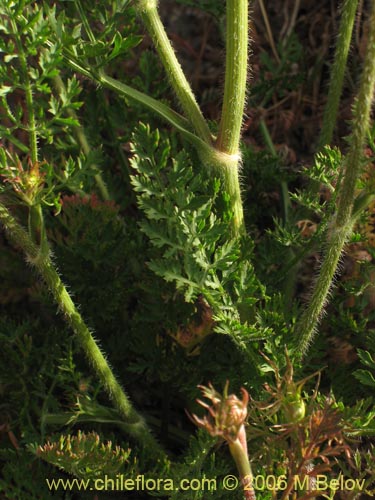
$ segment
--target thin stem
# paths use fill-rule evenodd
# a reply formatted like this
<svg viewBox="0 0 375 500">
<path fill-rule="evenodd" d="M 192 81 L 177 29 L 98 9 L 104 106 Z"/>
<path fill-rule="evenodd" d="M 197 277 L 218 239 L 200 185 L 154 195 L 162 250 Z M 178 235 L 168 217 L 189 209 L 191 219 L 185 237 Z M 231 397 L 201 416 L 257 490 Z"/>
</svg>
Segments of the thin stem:
<svg viewBox="0 0 375 500">
<path fill-rule="evenodd" d="M 21 68 L 21 73 L 23 82 L 23 87 L 25 91 L 26 103 L 29 124 L 28 127 L 30 146 L 30 157 L 33 165 L 37 164 L 38 158 L 37 132 L 33 98 L 31 82 L 28 71 L 26 55 L 23 46 L 21 36 L 18 30 L 17 23 L 12 15 L 10 15 L 10 21 L 15 39 Z"/>
<path fill-rule="evenodd" d="M 15 20 L 14 16 L 10 15 L 10 22 L 17 47 L 21 71 L 20 72 L 23 82 L 27 112 L 29 141 L 30 147 L 30 160 L 31 164 L 30 169 L 38 176 L 39 172 L 38 155 L 38 138 L 35 113 L 33 95 L 33 89 L 28 69 L 28 63 L 26 54 L 24 48 L 21 35 L 18 29 L 17 21 Z M 31 199 L 28 207 L 29 213 L 29 234 L 33 242 L 39 247 L 38 252 L 44 255 L 46 251 L 45 228 L 43 215 L 41 205 Z"/>
<path fill-rule="evenodd" d="M 296 265 L 290 268 L 283 281 L 283 286 L 282 290 L 285 310 L 289 311 L 292 305 L 296 282 L 297 272 L 297 267 Z M 291 205 L 288 186 L 287 182 L 281 179 L 280 186 L 284 227 L 287 227 L 289 220 L 289 213 Z M 264 141 L 272 157 L 279 158 L 267 126 L 264 119 L 261 119 L 259 125 L 260 130 L 263 136 Z M 290 247 L 286 250 L 287 261 L 290 262 L 295 259 L 295 251 Z"/>
<path fill-rule="evenodd" d="M 284 46 L 290 36 L 295 26 L 298 14 L 300 8 L 300 4 L 301 0 L 295 0 L 293 8 L 292 14 L 290 17 L 290 21 L 286 31 L 283 41 Z"/>
<path fill-rule="evenodd" d="M 289 210 L 291 205 L 288 187 L 287 183 L 283 179 L 280 184 L 282 199 L 282 203 L 284 223 L 286 224 L 288 220 L 289 216 Z M 261 119 L 259 123 L 259 127 L 261 132 L 263 136 L 264 141 L 272 157 L 278 158 L 278 155 L 273 143 L 272 139 L 267 126 L 264 120 L 265 119 Z"/>
<path fill-rule="evenodd" d="M 91 148 L 88 142 L 84 129 L 81 125 L 73 127 L 74 132 L 79 143 L 86 157 L 90 154 Z M 110 196 L 106 185 L 100 173 L 94 175 L 94 177 L 99 190 L 101 194 L 103 200 L 110 200 Z M 58 92 L 61 94 L 65 93 L 65 85 L 59 74 L 54 79 L 55 86 Z M 76 121 L 78 121 L 78 117 L 74 109 L 68 107 L 67 114 Z M 97 165 L 92 165 L 97 168 Z"/>
<path fill-rule="evenodd" d="M 319 139 L 319 149 L 326 145 L 330 145 L 332 141 L 333 133 L 335 127 L 339 105 L 339 101 L 341 96 L 346 66 L 351 40 L 358 0 L 343 0 L 341 18 L 334 59 L 331 72 L 327 102 L 325 108 L 323 118 L 323 123 Z"/>
<path fill-rule="evenodd" d="M 95 43 L 96 41 L 95 37 L 91 29 L 90 25 L 83 9 L 80 0 L 74 0 L 79 14 L 85 30 L 88 37 L 91 43 Z"/>
<path fill-rule="evenodd" d="M 174 90 L 184 112 L 199 137 L 208 144 L 212 144 L 212 137 L 209 128 L 197 103 L 191 88 L 179 63 L 167 35 L 157 10 L 157 0 L 138 0 L 135 4 L 135 8 L 140 15 L 158 53 L 171 85 Z"/>
<path fill-rule="evenodd" d="M 361 167 L 363 155 L 363 150 L 370 121 L 371 106 L 375 85 L 375 2 L 372 2 L 372 9 L 369 22 L 368 44 L 358 93 L 353 110 L 352 131 L 350 138 L 350 147 L 343 168 L 343 179 L 339 187 L 337 212 L 331 222 L 328 234 L 325 256 L 308 306 L 296 326 L 297 344 L 297 351 L 304 355 L 310 343 L 326 302 L 343 248 L 351 233 L 356 214 L 353 214 L 356 184 L 361 172 Z"/>
<path fill-rule="evenodd" d="M 162 459 L 166 456 L 150 432 L 142 417 L 135 410 L 121 386 L 115 377 L 108 363 L 78 311 L 60 278 L 52 262 L 49 254 L 41 253 L 39 248 L 33 242 L 27 233 L 14 218 L 4 205 L 0 204 L 0 221 L 4 227 L 9 240 L 24 251 L 27 261 L 35 267 L 47 285 L 61 311 L 62 311 L 67 322 L 73 330 L 87 358 L 93 367 L 95 372 L 103 384 L 128 427 L 129 433 L 143 445 L 152 456 Z"/>
<path fill-rule="evenodd" d="M 271 27 L 270 25 L 268 16 L 263 0 L 259 0 L 259 4 L 261 11 L 266 30 L 271 48 L 274 56 L 277 63 L 280 64 L 280 58 L 277 51 L 273 36 Z"/>
<path fill-rule="evenodd" d="M 246 93 L 247 71 L 248 45 L 248 0 L 227 0 L 226 57 L 226 69 L 225 78 L 224 95 L 221 118 L 217 143 L 217 149 L 230 155 L 235 155 L 239 153 L 239 144 L 244 110 Z"/>
</svg>

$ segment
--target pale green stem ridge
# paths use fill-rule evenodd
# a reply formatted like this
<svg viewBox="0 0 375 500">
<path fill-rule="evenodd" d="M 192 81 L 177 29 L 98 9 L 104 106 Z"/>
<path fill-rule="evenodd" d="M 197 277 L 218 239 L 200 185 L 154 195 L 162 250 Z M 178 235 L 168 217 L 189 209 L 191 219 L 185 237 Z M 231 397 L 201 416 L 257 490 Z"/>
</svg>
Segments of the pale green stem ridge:
<svg viewBox="0 0 375 500">
<path fill-rule="evenodd" d="M 156 0 L 137 0 L 135 4 L 136 11 L 139 13 L 159 55 L 161 61 L 165 69 L 168 78 L 172 87 L 175 92 L 183 111 L 199 137 L 208 144 L 212 144 L 212 137 L 207 123 L 197 103 L 194 95 L 183 71 L 179 63 L 166 33 L 162 22 L 158 13 Z"/>
<path fill-rule="evenodd" d="M 248 48 L 248 0 L 227 0 L 226 20 L 226 65 L 224 95 L 221 118 L 217 143 L 217 148 L 222 151 L 230 155 L 238 154 L 245 102 L 246 94 L 247 70 Z"/>
<path fill-rule="evenodd" d="M 83 127 L 79 125 L 73 128 L 78 141 L 81 146 L 82 150 L 87 157 L 91 151 L 91 148 L 89 144 Z M 94 177 L 99 190 L 101 194 L 103 200 L 110 200 L 110 198 L 107 187 L 100 173 L 96 173 Z M 65 93 L 65 86 L 63 81 L 59 75 L 54 77 L 54 82 L 57 89 L 59 93 Z M 68 108 L 67 112 L 70 117 L 77 121 L 79 121 L 76 113 L 73 108 Z M 92 165 L 97 168 L 97 165 Z"/>
<path fill-rule="evenodd" d="M 87 35 L 91 43 L 95 43 L 96 41 L 95 36 L 94 36 L 87 18 L 83 9 L 82 6 L 81 2 L 79 0 L 75 0 L 76 7 L 78 11 Z"/>
<path fill-rule="evenodd" d="M 280 182 L 281 188 L 282 202 L 283 214 L 284 222 L 287 223 L 289 216 L 289 210 L 291 205 L 288 187 L 287 182 L 283 180 Z M 267 126 L 264 120 L 265 119 L 261 119 L 259 123 L 259 127 L 266 145 L 268 148 L 270 153 L 274 158 L 278 158 L 278 155 L 274 145 Z"/>
<path fill-rule="evenodd" d="M 150 109 L 181 132 L 198 150 L 203 149 L 208 149 L 209 147 L 205 142 L 189 130 L 190 126 L 187 120 L 179 114 L 164 104 L 130 87 L 125 84 L 114 79 L 102 73 L 96 80 L 102 85 L 115 91 L 121 95 L 131 98 L 141 103 Z"/>
<path fill-rule="evenodd" d="M 242 443 L 239 437 L 234 442 L 228 442 L 230 451 L 233 458 L 236 464 L 244 490 L 244 496 L 246 500 L 256 500 L 255 493 L 252 485 L 253 483 L 253 476 L 247 453 L 247 445 L 244 449 L 243 440 Z M 245 444 L 246 446 L 246 439 Z"/>
<path fill-rule="evenodd" d="M 358 2 L 358 0 L 343 0 L 341 11 L 341 17 L 333 65 L 331 70 L 329 88 L 327 101 L 324 112 L 323 119 L 323 123 L 319 139 L 319 149 L 326 145 L 331 145 L 333 133 L 335 127 L 344 78 L 347 61 Z"/>
<path fill-rule="evenodd" d="M 310 302 L 296 326 L 297 346 L 297 351 L 304 355 L 310 343 L 326 302 L 343 248 L 351 233 L 356 215 L 353 210 L 355 196 L 356 184 L 361 172 L 361 167 L 366 136 L 370 121 L 370 114 L 375 85 L 375 2 L 372 2 L 372 9 L 369 22 L 368 44 L 358 93 L 353 109 L 352 132 L 350 138 L 350 147 L 343 168 L 343 179 L 339 188 L 337 212 L 333 218 L 329 227 L 326 250 L 323 262 L 313 290 Z"/>
<path fill-rule="evenodd" d="M 74 55 L 66 52 L 65 57 L 69 65 L 74 69 L 97 83 L 116 92 L 123 97 L 131 99 L 141 104 L 156 114 L 165 121 L 177 129 L 194 145 L 198 148 L 206 148 L 209 146 L 191 131 L 189 122 L 181 115 L 163 103 L 107 75 L 102 71 L 98 74 L 90 68 L 84 67 L 75 59 Z"/>
<path fill-rule="evenodd" d="M 27 233 L 14 218 L 5 206 L 0 203 L 0 219 L 10 241 L 23 250 L 29 263 L 33 265 L 44 280 L 68 323 L 75 333 L 80 345 L 98 377 L 105 387 L 107 391 L 124 420 L 131 435 L 139 441 L 151 455 L 161 459 L 165 459 L 165 454 L 150 432 L 143 419 L 133 407 L 127 396 L 114 375 L 108 363 L 78 311 L 60 278 L 52 262 L 49 253 L 41 253 L 39 248 L 33 242 Z"/>
</svg>

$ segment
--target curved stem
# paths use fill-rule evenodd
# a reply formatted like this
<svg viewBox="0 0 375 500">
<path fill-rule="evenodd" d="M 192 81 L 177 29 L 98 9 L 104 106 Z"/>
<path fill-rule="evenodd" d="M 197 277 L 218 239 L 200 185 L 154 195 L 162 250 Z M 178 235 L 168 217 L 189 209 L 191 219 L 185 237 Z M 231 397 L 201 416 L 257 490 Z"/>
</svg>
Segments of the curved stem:
<svg viewBox="0 0 375 500">
<path fill-rule="evenodd" d="M 65 51 L 65 58 L 68 64 L 75 70 L 79 72 L 98 84 L 115 91 L 124 97 L 129 98 L 143 105 L 158 116 L 181 132 L 189 141 L 198 148 L 208 148 L 209 146 L 200 138 L 190 131 L 190 124 L 184 117 L 163 103 L 137 90 L 132 87 L 113 78 L 107 75 L 102 70 L 99 74 L 88 67 L 84 66 L 76 60 L 75 56 L 67 51 Z"/>
<path fill-rule="evenodd" d="M 358 0 L 343 0 L 341 18 L 335 53 L 334 60 L 331 71 L 328 95 L 323 117 L 323 123 L 319 139 L 319 149 L 326 145 L 331 145 L 333 133 L 335 127 L 339 105 L 339 101 L 341 96 L 347 60 L 349 51 L 356 11 L 357 10 Z"/>
<path fill-rule="evenodd" d="M 175 92 L 182 108 L 186 116 L 200 138 L 208 144 L 212 144 L 212 137 L 209 128 L 197 103 L 191 88 L 179 63 L 164 28 L 157 10 L 157 0 L 138 0 L 135 4 L 135 8 L 140 15 L 158 53 L 171 85 Z"/>
<path fill-rule="evenodd" d="M 0 219 L 10 241 L 22 249 L 25 254 L 27 261 L 35 267 L 47 285 L 61 311 L 64 315 L 67 322 L 73 330 L 87 358 L 97 374 L 124 420 L 131 435 L 141 443 L 154 458 L 165 459 L 165 454 L 150 432 L 142 417 L 135 410 L 121 386 L 115 377 L 108 363 L 78 311 L 60 278 L 52 262 L 49 254 L 41 253 L 39 248 L 33 242 L 27 233 L 14 218 L 4 205 L 0 204 Z"/>
<path fill-rule="evenodd" d="M 281 179 L 280 184 L 282 202 L 283 217 L 285 225 L 289 219 L 289 212 L 291 205 L 288 186 L 287 182 Z M 274 145 L 270 134 L 267 126 L 264 119 L 261 117 L 259 124 L 259 128 L 262 134 L 265 143 L 272 157 L 278 158 L 278 155 Z"/>
<path fill-rule="evenodd" d="M 350 147 L 343 168 L 343 179 L 339 187 L 337 212 L 332 220 L 328 233 L 328 237 L 325 255 L 309 304 L 296 326 L 297 344 L 297 352 L 304 354 L 310 344 L 320 317 L 324 308 L 344 245 L 351 233 L 356 213 L 353 214 L 353 208 L 357 181 L 360 175 L 363 155 L 363 150 L 370 121 L 371 106 L 375 85 L 375 2 L 372 2 L 372 10 L 369 22 L 368 44 L 358 93 L 353 110 L 352 131 L 350 138 Z"/>
<path fill-rule="evenodd" d="M 206 149 L 209 147 L 205 142 L 192 132 L 189 129 L 189 124 L 185 118 L 164 104 L 133 88 L 108 76 L 103 73 L 102 72 L 98 78 L 93 78 L 105 87 L 109 88 L 126 97 L 129 97 L 141 103 L 157 114 L 163 119 L 173 126 L 183 134 L 187 140 L 191 143 L 198 149 Z"/>
<path fill-rule="evenodd" d="M 248 0 L 227 0 L 226 64 L 224 95 L 219 132 L 216 145 L 219 150 L 230 155 L 238 154 L 239 150 L 239 145 L 244 109 L 245 104 L 247 73 L 248 45 Z"/>
</svg>

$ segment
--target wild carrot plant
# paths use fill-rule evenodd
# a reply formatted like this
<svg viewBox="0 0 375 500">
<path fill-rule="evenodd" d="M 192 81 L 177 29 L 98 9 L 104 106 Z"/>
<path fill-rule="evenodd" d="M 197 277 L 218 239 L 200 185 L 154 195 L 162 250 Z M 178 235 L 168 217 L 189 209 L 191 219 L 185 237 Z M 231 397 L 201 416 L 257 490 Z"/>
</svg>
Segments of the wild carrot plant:
<svg viewBox="0 0 375 500">
<path fill-rule="evenodd" d="M 371 114 L 375 80 L 375 3 L 346 0 L 338 5 L 340 17 L 336 47 L 332 58 L 320 134 L 316 133 L 311 165 L 284 173 L 282 155 L 266 117 L 267 109 L 278 108 L 296 92 L 295 66 L 302 63 L 297 38 L 298 1 L 277 45 L 263 0 L 258 3 L 273 55 L 259 58 L 272 77 L 252 81 L 250 40 L 256 39 L 257 11 L 247 0 L 205 1 L 200 5 L 223 36 L 223 94 L 218 100 L 215 120 L 201 104 L 171 42 L 163 5 L 155 0 L 114 0 L 92 5 L 84 0 L 36 3 L 30 0 L 4 0 L 0 8 L 0 137 L 0 221 L 3 232 L 1 241 L 0 334 L 3 345 L 2 392 L 9 396 L 0 407 L 5 437 L 2 491 L 4 498 L 43 498 L 51 492 L 47 477 L 57 472 L 95 480 L 81 498 L 91 498 L 103 475 L 128 477 L 137 487 L 117 483 L 113 490 L 138 489 L 135 499 L 151 495 L 176 499 L 223 498 L 302 499 L 335 496 L 335 479 L 344 475 L 353 482 L 352 498 L 373 493 L 374 470 L 371 458 L 374 410 L 373 399 L 375 360 L 373 286 L 360 275 L 373 276 L 368 217 L 373 217 L 374 183 L 371 161 L 375 151 Z M 335 132 L 348 73 L 355 99 L 345 141 Z M 359 83 L 353 80 L 350 51 L 352 39 L 359 36 L 361 17 L 363 26 Z M 327 360 L 320 360 L 332 338 L 342 346 L 339 368 L 329 361 L 338 353 L 330 346 Z M 37 484 L 32 486 L 17 472 L 34 470 Z M 340 281 L 340 265 L 357 269 Z M 257 110 L 259 130 L 247 135 Z M 210 403 L 195 402 L 198 386 Z M 309 271 L 308 258 L 318 261 L 314 277 Z M 262 137 L 268 153 L 253 145 Z M 178 0 L 198 11 L 196 1 Z M 344 260 L 345 252 L 362 257 Z M 358 392 L 352 374 L 362 387 Z M 242 401 L 234 394 L 241 388 Z M 358 261 L 367 263 L 357 271 Z M 366 434 L 368 442 L 356 440 Z"/>
</svg>

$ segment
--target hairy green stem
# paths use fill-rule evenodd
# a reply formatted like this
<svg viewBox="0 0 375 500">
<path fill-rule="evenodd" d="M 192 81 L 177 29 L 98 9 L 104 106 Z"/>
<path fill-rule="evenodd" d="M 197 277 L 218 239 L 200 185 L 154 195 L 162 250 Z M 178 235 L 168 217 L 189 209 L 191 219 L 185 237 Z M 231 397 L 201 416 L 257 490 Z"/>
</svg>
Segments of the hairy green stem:
<svg viewBox="0 0 375 500">
<path fill-rule="evenodd" d="M 240 156 L 239 147 L 246 93 L 248 48 L 248 0 L 227 0 L 226 19 L 226 65 L 224 93 L 221 117 L 218 136 L 215 147 L 218 151 L 216 155 L 218 159 L 216 163 L 218 169 L 224 177 L 224 188 L 230 196 L 232 206 L 234 214 L 233 227 L 234 233 L 239 234 L 245 230 L 239 178 Z"/>
<path fill-rule="evenodd" d="M 246 93 L 247 71 L 248 47 L 248 0 L 227 0 L 227 7 L 226 14 L 227 18 L 226 27 L 226 64 L 224 94 L 219 132 L 216 145 L 219 150 L 230 155 L 234 155 L 238 154 L 245 102 Z"/>
<path fill-rule="evenodd" d="M 308 305 L 296 326 L 297 348 L 298 355 L 302 355 L 306 353 L 310 345 L 312 339 L 316 331 L 317 325 L 323 313 L 334 278 L 339 260 L 345 243 L 353 227 L 349 225 L 346 227 L 340 228 L 335 228 L 330 237 L 321 267 Z"/>
<path fill-rule="evenodd" d="M 319 149 L 326 145 L 331 145 L 333 133 L 335 127 L 339 105 L 339 101 L 341 96 L 345 72 L 355 18 L 358 2 L 358 0 L 343 0 L 341 11 L 341 18 L 334 59 L 331 71 L 328 95 L 323 117 L 323 123 L 319 139 Z"/>
<path fill-rule="evenodd" d="M 197 135 L 206 145 L 195 142 L 200 157 L 205 166 L 212 169 L 213 173 L 223 180 L 223 188 L 229 195 L 234 216 L 232 226 L 233 235 L 237 235 L 244 231 L 244 221 L 238 170 L 240 161 L 239 145 L 245 100 L 247 71 L 248 25 L 248 13 L 247 0 L 228 0 L 227 9 L 227 44 L 225 89 L 222 116 L 218 140 L 215 147 L 210 147 L 212 136 L 197 104 L 184 74 L 177 60 L 164 29 L 157 11 L 157 0 L 137 0 L 136 7 L 153 41 L 179 100 L 182 108 L 195 130 Z"/>
<path fill-rule="evenodd" d="M 41 253 L 28 234 L 13 217 L 4 205 L 0 203 L 0 220 L 10 241 L 22 249 L 26 256 L 27 261 L 34 266 L 45 282 L 68 323 L 75 333 L 80 345 L 98 377 L 103 384 L 127 426 L 129 433 L 142 444 L 150 455 L 156 458 L 165 459 L 165 454 L 150 432 L 142 417 L 135 410 L 121 386 L 115 377 L 108 363 L 78 311 L 60 278 L 51 260 L 49 253 Z"/>
<path fill-rule="evenodd" d="M 134 6 L 141 17 L 158 53 L 171 85 L 175 92 L 182 109 L 199 137 L 208 144 L 212 144 L 212 137 L 209 128 L 197 103 L 193 93 L 184 73 L 178 61 L 164 28 L 157 10 L 157 0 L 137 0 Z"/>
<path fill-rule="evenodd" d="M 10 15 L 10 22 L 17 47 L 21 71 L 20 72 L 23 83 L 27 112 L 29 142 L 30 146 L 29 152 L 31 165 L 30 168 L 30 177 L 39 176 L 38 151 L 38 136 L 37 131 L 34 100 L 33 99 L 33 89 L 28 69 L 28 63 L 22 40 L 15 17 Z M 39 247 L 38 251 L 44 255 L 46 251 L 45 228 L 44 219 L 40 202 L 36 204 L 34 199 L 30 199 L 28 204 L 29 216 L 28 224 L 29 234 L 33 242 Z"/>
<path fill-rule="evenodd" d="M 329 227 L 325 253 L 323 262 L 313 290 L 311 300 L 296 326 L 297 351 L 304 355 L 310 343 L 326 302 L 343 248 L 351 233 L 356 215 L 353 211 L 357 181 L 360 175 L 363 156 L 363 150 L 370 121 L 371 106 L 375 85 L 375 2 L 372 2 L 372 8 L 369 23 L 368 44 L 358 94 L 355 102 L 353 111 L 352 130 L 349 150 L 343 166 L 343 179 L 339 187 L 337 212 L 333 218 Z"/>
<path fill-rule="evenodd" d="M 79 125 L 74 127 L 74 132 L 83 152 L 87 156 L 91 153 L 91 148 L 89 144 L 83 127 Z M 104 200 L 110 200 L 109 192 L 101 174 L 97 173 L 94 177 L 102 198 Z M 54 77 L 54 81 L 57 91 L 61 94 L 65 93 L 65 86 L 63 81 L 59 75 Z M 74 109 L 68 107 L 67 111 L 68 115 L 75 120 L 79 122 L 78 117 Z M 92 165 L 97 168 L 97 165 Z"/>
<path fill-rule="evenodd" d="M 28 228 L 29 234 L 33 242 L 37 245 L 39 253 L 44 255 L 48 255 L 48 245 L 46 237 L 46 233 L 44 219 L 41 203 L 36 203 L 28 207 L 29 211 L 28 218 Z"/>
<path fill-rule="evenodd" d="M 245 229 L 243 209 L 238 172 L 238 167 L 240 163 L 240 155 L 231 155 L 221 152 L 214 148 L 205 146 L 206 147 L 198 147 L 198 153 L 202 162 L 212 173 L 215 176 L 222 180 L 222 188 L 229 196 L 231 208 L 233 212 L 232 226 L 231 228 L 233 236 L 237 236 L 244 233 Z"/>
</svg>

